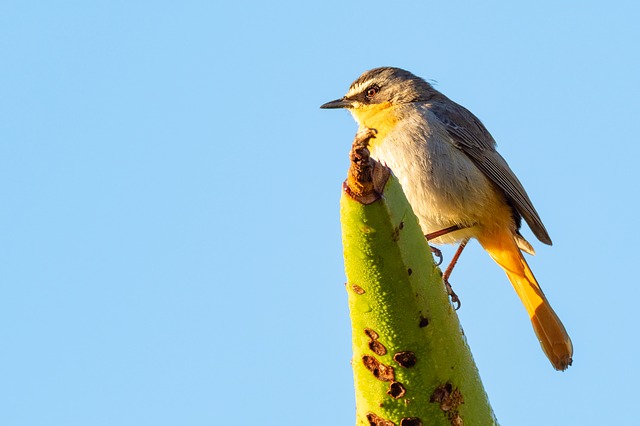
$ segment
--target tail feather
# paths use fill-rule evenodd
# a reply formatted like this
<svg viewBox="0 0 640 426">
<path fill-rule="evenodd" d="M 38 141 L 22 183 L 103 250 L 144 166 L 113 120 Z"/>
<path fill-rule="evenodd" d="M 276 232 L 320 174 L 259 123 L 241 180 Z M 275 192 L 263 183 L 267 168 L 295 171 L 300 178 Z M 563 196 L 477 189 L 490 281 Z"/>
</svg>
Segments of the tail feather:
<svg viewBox="0 0 640 426">
<path fill-rule="evenodd" d="M 504 270 L 527 311 L 531 320 L 534 329 L 543 350 L 556 370 L 565 370 L 572 362 L 573 348 L 571 340 L 562 323 L 550 305 L 521 252 L 513 235 L 505 232 L 500 235 L 493 235 L 489 238 L 479 238 L 480 243 L 490 255 Z"/>
</svg>

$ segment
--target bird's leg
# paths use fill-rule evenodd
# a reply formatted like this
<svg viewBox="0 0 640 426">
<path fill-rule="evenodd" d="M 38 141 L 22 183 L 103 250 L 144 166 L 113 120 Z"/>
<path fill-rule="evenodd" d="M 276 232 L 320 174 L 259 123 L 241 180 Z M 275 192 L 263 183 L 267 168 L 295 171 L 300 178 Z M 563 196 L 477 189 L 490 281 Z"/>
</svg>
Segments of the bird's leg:
<svg viewBox="0 0 640 426">
<path fill-rule="evenodd" d="M 455 309 L 457 310 L 461 307 L 461 302 L 459 298 L 452 288 L 448 280 L 461 254 L 469 240 L 469 238 L 465 238 L 460 244 L 452 260 L 443 274 L 443 280 L 447 290 L 448 295 L 450 296 L 453 303 L 457 305 Z M 458 230 L 464 229 L 465 227 L 458 225 L 454 225 L 425 235 L 427 241 L 434 239 Z M 437 266 L 441 264 L 443 259 L 441 251 L 433 246 L 430 246 L 431 250 L 439 259 Z"/>
<path fill-rule="evenodd" d="M 453 303 L 457 304 L 456 310 L 460 309 L 461 303 L 459 298 L 453 290 L 448 280 L 461 254 L 468 242 L 470 238 L 465 238 L 460 244 L 450 263 L 443 274 L 443 280 L 445 284 L 448 293 Z"/>
<path fill-rule="evenodd" d="M 463 228 L 458 225 L 454 225 L 447 228 L 441 229 L 441 230 L 426 234 L 425 236 L 427 240 L 431 240 L 447 234 Z"/>
<path fill-rule="evenodd" d="M 441 230 L 426 234 L 425 236 L 428 241 L 439 237 L 460 229 L 463 229 L 459 226 L 455 225 Z M 430 246 L 431 252 L 439 259 L 435 266 L 439 266 L 443 261 L 443 257 L 441 252 L 437 247 Z"/>
</svg>

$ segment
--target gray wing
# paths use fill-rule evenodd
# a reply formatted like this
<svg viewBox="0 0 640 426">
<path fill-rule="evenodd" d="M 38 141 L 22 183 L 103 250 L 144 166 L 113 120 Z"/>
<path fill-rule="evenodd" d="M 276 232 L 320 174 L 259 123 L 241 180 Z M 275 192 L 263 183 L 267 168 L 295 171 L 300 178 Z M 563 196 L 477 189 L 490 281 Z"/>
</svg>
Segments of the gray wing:
<svg viewBox="0 0 640 426">
<path fill-rule="evenodd" d="M 515 210 L 525 219 L 535 236 L 542 242 L 549 245 L 553 244 L 550 237 L 531 201 L 522 185 L 501 155 L 496 150 L 496 142 L 478 118 L 465 108 L 459 105 L 440 94 L 443 99 L 433 99 L 426 104 L 428 108 L 444 125 L 456 144 L 456 146 L 464 152 L 492 182 L 502 189 Z"/>
</svg>

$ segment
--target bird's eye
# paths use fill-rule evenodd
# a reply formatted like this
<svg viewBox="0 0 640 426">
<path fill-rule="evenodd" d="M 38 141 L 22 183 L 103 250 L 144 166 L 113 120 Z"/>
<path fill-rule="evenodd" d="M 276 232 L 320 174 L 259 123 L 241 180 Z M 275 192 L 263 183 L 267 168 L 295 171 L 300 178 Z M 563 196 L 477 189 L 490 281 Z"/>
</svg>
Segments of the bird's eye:
<svg viewBox="0 0 640 426">
<path fill-rule="evenodd" d="M 376 85 L 373 85 L 366 90 L 365 94 L 367 99 L 371 99 L 378 93 L 379 93 L 380 88 Z"/>
</svg>

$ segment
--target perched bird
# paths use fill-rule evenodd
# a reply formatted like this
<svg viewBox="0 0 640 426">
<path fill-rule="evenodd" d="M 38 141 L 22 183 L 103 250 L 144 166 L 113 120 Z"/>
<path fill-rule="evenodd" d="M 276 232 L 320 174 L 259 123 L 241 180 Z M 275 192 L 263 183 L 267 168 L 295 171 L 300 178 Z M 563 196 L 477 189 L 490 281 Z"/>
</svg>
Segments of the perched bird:
<svg viewBox="0 0 640 426">
<path fill-rule="evenodd" d="M 324 104 L 320 108 L 347 108 L 360 126 L 360 131 L 373 130 L 375 135 L 369 142 L 370 155 L 389 167 L 398 178 L 427 238 L 434 243 L 461 243 L 451 265 L 444 274 L 446 279 L 469 238 L 475 238 L 496 262 L 503 268 L 527 311 L 543 350 L 556 370 L 565 370 L 572 362 L 573 346 L 565 328 L 547 300 L 522 253 L 534 254 L 533 248 L 519 232 L 522 217 L 540 242 L 551 245 L 551 239 L 522 185 L 501 155 L 496 150 L 496 142 L 478 118 L 465 108 L 449 99 L 421 78 L 400 68 L 380 67 L 366 72 L 353 82 L 344 97 Z"/>
</svg>

